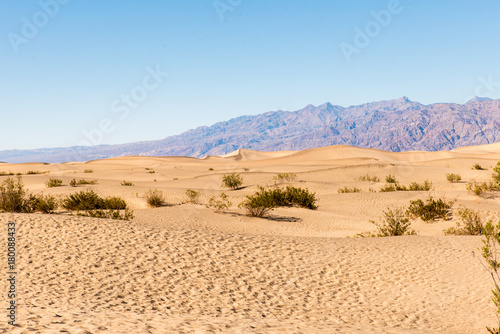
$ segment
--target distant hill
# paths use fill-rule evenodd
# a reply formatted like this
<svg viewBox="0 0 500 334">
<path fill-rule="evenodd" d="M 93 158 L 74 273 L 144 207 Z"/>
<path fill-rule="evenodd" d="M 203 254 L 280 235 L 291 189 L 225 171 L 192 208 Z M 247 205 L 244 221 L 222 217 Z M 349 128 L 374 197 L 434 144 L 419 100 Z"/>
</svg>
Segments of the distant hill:
<svg viewBox="0 0 500 334">
<path fill-rule="evenodd" d="M 274 111 L 252 116 L 243 116 L 209 126 L 204 126 L 160 140 L 91 147 L 53 148 L 0 151 L 0 161 L 15 163 L 24 162 L 53 162 L 80 161 L 130 155 L 159 156 L 182 156 L 203 157 L 209 155 L 223 155 L 241 148 L 263 151 L 277 151 L 298 150 L 340 144 L 368 148 L 375 148 L 395 152 L 413 150 L 435 151 L 440 150 L 449 150 L 464 146 L 487 144 L 500 142 L 500 100 L 476 97 L 465 104 L 441 103 L 426 105 L 402 97 L 394 100 L 375 102 L 345 108 L 327 103 L 317 106 L 309 105 L 297 111 Z"/>
</svg>

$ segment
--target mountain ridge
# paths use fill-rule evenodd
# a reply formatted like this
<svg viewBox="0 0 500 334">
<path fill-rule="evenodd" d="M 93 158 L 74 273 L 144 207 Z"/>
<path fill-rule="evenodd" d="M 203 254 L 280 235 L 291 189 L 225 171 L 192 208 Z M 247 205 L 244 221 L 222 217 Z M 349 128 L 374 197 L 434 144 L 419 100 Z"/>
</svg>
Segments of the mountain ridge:
<svg viewBox="0 0 500 334">
<path fill-rule="evenodd" d="M 39 161 L 48 162 L 82 161 L 131 155 L 158 156 L 188 156 L 200 158 L 211 155 L 223 155 L 241 148 L 262 151 L 296 151 L 311 148 L 334 145 L 347 145 L 365 148 L 373 148 L 396 152 L 414 150 L 432 151 L 449 150 L 464 146 L 479 145 L 500 142 L 500 100 L 476 97 L 464 104 L 450 103 L 437 103 L 426 105 L 413 101 L 406 96 L 392 100 L 376 101 L 354 106 L 344 107 L 327 102 L 317 106 L 310 104 L 296 111 L 271 111 L 256 115 L 245 115 L 219 122 L 209 126 L 201 126 L 164 139 L 123 144 L 88 147 L 48 148 L 29 150 L 14 150 L 0 151 L 0 161 L 15 163 Z"/>
</svg>

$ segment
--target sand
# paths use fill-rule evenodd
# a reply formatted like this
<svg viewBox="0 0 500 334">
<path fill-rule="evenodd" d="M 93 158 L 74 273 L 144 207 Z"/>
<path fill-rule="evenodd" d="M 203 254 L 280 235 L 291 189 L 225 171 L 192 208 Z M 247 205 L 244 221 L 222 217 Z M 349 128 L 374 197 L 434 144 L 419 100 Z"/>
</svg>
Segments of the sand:
<svg viewBox="0 0 500 334">
<path fill-rule="evenodd" d="M 71 216 L 63 212 L 52 215 L 2 213 L 0 219 L 5 232 L 8 221 L 15 221 L 18 229 L 18 328 L 9 327 L 4 317 L 0 323 L 0 333 L 415 333 L 484 333 L 486 325 L 496 325 L 494 306 L 490 299 L 491 279 L 481 264 L 478 249 L 481 245 L 481 237 L 443 236 L 443 229 L 455 225 L 456 219 L 427 223 L 417 220 L 413 224 L 418 236 L 379 238 L 351 238 L 358 233 L 376 230 L 369 220 L 377 220 L 387 207 L 407 206 L 410 200 L 435 196 L 455 199 L 454 212 L 461 206 L 476 209 L 486 219 L 500 220 L 500 199 L 490 192 L 481 197 L 466 193 L 465 182 L 470 180 L 485 181 L 491 179 L 491 167 L 500 161 L 500 146 L 469 147 L 447 152 L 414 152 L 394 153 L 343 146 L 338 146 L 295 152 L 260 152 L 241 150 L 225 156 L 196 159 L 180 157 L 129 157 L 98 160 L 85 163 L 45 164 L 0 164 L 0 171 L 25 173 L 30 170 L 49 171 L 49 174 L 23 176 L 24 184 L 34 193 L 62 195 L 90 188 L 103 195 L 120 195 L 126 199 L 134 211 L 135 219 L 129 222 Z M 313 211 L 299 208 L 276 209 L 265 219 L 247 217 L 236 205 L 261 185 L 272 185 L 277 172 L 297 173 L 297 181 L 280 184 L 304 187 L 317 193 L 319 209 Z M 380 189 L 387 174 L 393 174 L 402 184 L 431 180 L 435 188 L 429 192 L 408 192 L 386 193 L 370 192 L 369 188 Z M 208 197 L 226 192 L 233 203 L 228 213 L 219 214 L 205 207 Z M 152 188 L 162 189 L 170 206 L 152 209 L 146 206 L 143 192 Z M 220 181 L 223 174 L 234 171 L 243 174 L 245 188 L 234 191 L 223 189 Z M 61 178 L 67 186 L 71 179 L 99 180 L 94 186 L 46 188 L 44 182 L 51 177 Z M 203 193 L 199 204 L 185 204 L 187 188 Z M 340 194 L 336 191 L 343 186 L 358 186 L 362 193 Z M 446 181 L 446 173 L 460 173 L 464 182 L 452 184 Z M 367 173 L 379 177 L 382 182 L 359 182 L 356 178 Z M 6 305 L 6 279 L 0 282 L 2 305 Z M 470 169 L 475 162 L 488 169 L 483 171 Z M 134 187 L 120 186 L 123 180 L 134 182 Z M 0 251 L 6 255 L 6 243 L 1 243 Z"/>
</svg>

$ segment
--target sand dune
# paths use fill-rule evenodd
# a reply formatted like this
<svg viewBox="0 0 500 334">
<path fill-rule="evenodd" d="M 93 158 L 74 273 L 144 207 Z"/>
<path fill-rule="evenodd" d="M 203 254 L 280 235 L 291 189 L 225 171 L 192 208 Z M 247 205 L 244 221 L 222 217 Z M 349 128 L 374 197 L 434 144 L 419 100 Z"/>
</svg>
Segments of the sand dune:
<svg viewBox="0 0 500 334">
<path fill-rule="evenodd" d="M 18 225 L 19 253 L 19 326 L 13 330 L 0 321 L 0 333 L 217 333 L 483 333 L 486 325 L 495 325 L 494 307 L 490 300 L 491 281 L 476 255 L 482 238 L 443 236 L 442 229 L 455 225 L 456 219 L 426 223 L 418 220 L 412 223 L 418 236 L 383 238 L 346 238 L 376 228 L 369 220 L 377 220 L 386 208 L 407 205 L 411 199 L 425 199 L 430 195 L 457 200 L 454 211 L 463 206 L 475 209 L 486 219 L 500 220 L 500 200 L 492 193 L 480 197 L 467 193 L 464 183 L 470 180 L 485 181 L 491 178 L 491 166 L 500 160 L 500 146 L 495 144 L 446 152 L 411 152 L 395 153 L 341 146 L 336 146 L 297 152 L 258 152 L 242 150 L 230 156 L 199 159 L 180 157 L 125 157 L 77 163 L 53 164 L 0 164 L 0 172 L 25 173 L 31 170 L 49 173 L 23 176 L 24 184 L 34 193 L 63 195 L 90 188 L 103 195 L 120 195 L 130 204 L 136 216 L 132 222 L 96 219 L 58 214 L 0 214 L 2 225 L 14 220 Z M 275 184 L 273 177 L 277 172 L 295 172 L 298 180 L 281 184 L 305 187 L 317 194 L 319 208 L 314 211 L 296 208 L 277 209 L 266 219 L 249 217 L 236 205 L 260 186 Z M 434 189 L 429 192 L 377 193 L 387 174 L 393 174 L 402 184 L 432 180 Z M 226 192 L 233 204 L 228 213 L 218 214 L 205 207 L 208 197 Z M 153 188 L 162 189 L 170 206 L 154 209 L 146 207 L 144 192 Z M 51 177 L 61 178 L 67 186 L 72 179 L 95 179 L 99 184 L 90 186 L 46 188 L 44 184 Z M 244 188 L 236 191 L 221 188 L 221 176 L 228 172 L 240 172 L 244 178 Z M 187 188 L 201 192 L 200 204 L 185 204 Z M 460 173 L 464 182 L 452 184 L 446 181 L 445 173 Z M 336 191 L 343 186 L 358 186 L 362 193 L 341 194 Z M 381 182 L 361 182 L 355 179 L 364 174 L 379 176 Z M 479 163 L 488 170 L 471 170 L 473 163 Z M 122 180 L 133 182 L 134 186 L 120 186 Z M 6 292 L 6 280 L 1 280 L 0 289 Z M 5 255 L 7 245 L 1 242 L 0 251 Z"/>
</svg>

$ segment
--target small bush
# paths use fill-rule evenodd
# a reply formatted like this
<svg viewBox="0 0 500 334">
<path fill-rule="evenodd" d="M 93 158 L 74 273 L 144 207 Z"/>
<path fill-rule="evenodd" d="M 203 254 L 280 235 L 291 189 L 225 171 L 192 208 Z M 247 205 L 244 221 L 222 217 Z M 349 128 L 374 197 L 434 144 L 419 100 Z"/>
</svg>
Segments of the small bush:
<svg viewBox="0 0 500 334">
<path fill-rule="evenodd" d="M 476 163 L 475 163 L 472 168 L 472 169 L 477 170 L 484 170 L 484 169 L 480 164 Z"/>
<path fill-rule="evenodd" d="M 0 187 L 0 210 L 7 212 L 31 212 L 32 210 L 26 197 L 26 190 L 24 189 L 24 185 L 20 176 L 17 177 L 17 182 L 10 177 L 3 181 Z"/>
<path fill-rule="evenodd" d="M 390 174 L 388 175 L 387 175 L 385 179 L 386 181 L 386 183 L 390 183 L 394 184 L 398 182 L 397 181 L 394 175 Z"/>
<path fill-rule="evenodd" d="M 352 187 L 344 186 L 346 187 L 338 189 L 338 193 L 357 193 L 361 192 L 361 189 L 354 186 Z"/>
<path fill-rule="evenodd" d="M 225 187 L 229 188 L 233 190 L 240 188 L 243 183 L 243 179 L 241 175 L 237 173 L 230 173 L 232 174 L 227 174 L 222 177 L 222 186 Z"/>
<path fill-rule="evenodd" d="M 485 227 L 480 217 L 477 212 L 466 208 L 461 208 L 463 209 L 459 209 L 458 214 L 460 218 L 460 221 L 456 223 L 456 227 L 452 227 L 443 231 L 445 235 L 480 235 L 484 234 L 484 229 Z"/>
<path fill-rule="evenodd" d="M 296 180 L 297 176 L 295 173 L 279 173 L 273 177 L 274 180 L 278 182 L 292 182 Z"/>
<path fill-rule="evenodd" d="M 44 172 L 40 171 L 33 171 L 31 170 L 29 171 L 25 174 L 30 175 L 36 175 L 50 173 L 47 171 Z"/>
<path fill-rule="evenodd" d="M 220 198 L 218 198 L 214 196 L 210 197 L 209 202 L 206 206 L 206 208 L 210 208 L 214 209 L 215 212 L 219 213 L 223 213 L 230 208 L 232 204 L 229 200 L 228 196 L 224 193 L 221 193 L 219 197 Z"/>
<path fill-rule="evenodd" d="M 0 171 L 0 176 L 11 176 L 15 175 L 15 174 L 9 171 L 9 173 L 8 173 L 4 171 Z"/>
<path fill-rule="evenodd" d="M 86 169 L 85 168 L 84 173 L 92 173 L 95 172 L 91 169 Z"/>
<path fill-rule="evenodd" d="M 428 181 L 430 180 L 425 180 L 424 183 L 420 184 L 416 182 L 411 182 L 408 188 L 408 191 L 427 191 L 431 190 L 432 186 L 432 182 Z"/>
<path fill-rule="evenodd" d="M 54 187 L 58 187 L 63 185 L 63 181 L 60 179 L 54 178 L 50 178 L 45 184 L 47 188 Z"/>
<path fill-rule="evenodd" d="M 75 187 L 79 185 L 88 185 L 86 184 L 94 185 L 98 183 L 98 181 L 96 180 L 89 180 L 81 179 L 77 181 L 76 179 L 72 179 L 70 182 L 70 186 Z"/>
<path fill-rule="evenodd" d="M 498 184 L 500 184 L 500 163 L 499 161 L 493 169 L 493 172 L 492 177 L 494 181 Z"/>
<path fill-rule="evenodd" d="M 448 182 L 453 183 L 454 183 L 458 182 L 462 180 L 461 176 L 459 174 L 449 173 L 450 174 L 446 174 L 446 179 L 447 177 Z"/>
<path fill-rule="evenodd" d="M 466 189 L 470 192 L 474 193 L 475 195 L 479 196 L 485 192 L 488 191 L 499 191 L 500 189 L 500 185 L 495 183 L 491 181 L 487 182 L 479 183 L 473 180 L 472 180 L 466 184 Z"/>
<path fill-rule="evenodd" d="M 496 308 L 497 319 L 500 326 L 500 264 L 499 260 L 500 254 L 500 221 L 496 226 L 491 222 L 487 222 L 485 225 L 483 230 L 485 237 L 482 241 L 484 246 L 481 249 L 483 258 L 485 262 L 484 266 L 490 274 L 493 280 L 494 288 L 491 290 L 493 295 L 492 300 Z M 500 333 L 500 327 L 494 328 L 485 327 L 490 334 L 496 334 Z"/>
<path fill-rule="evenodd" d="M 146 201 L 150 207 L 160 207 L 164 205 L 165 205 L 165 199 L 162 191 L 157 189 L 149 189 L 145 194 Z"/>
<path fill-rule="evenodd" d="M 50 195 L 44 196 L 43 194 L 38 196 L 37 195 L 35 210 L 43 213 L 50 214 L 54 213 L 54 212 L 58 207 L 58 201 L 56 197 Z"/>
<path fill-rule="evenodd" d="M 102 198 L 92 190 L 88 189 L 83 191 L 66 196 L 62 202 L 62 207 L 71 211 L 77 211 L 78 216 L 79 215 L 97 218 L 106 218 L 124 220 L 128 220 L 133 219 L 133 211 L 129 209 L 125 201 L 119 197 L 112 197 Z M 123 214 L 120 210 L 124 210 Z"/>
<path fill-rule="evenodd" d="M 440 198 L 435 200 L 430 196 L 426 201 L 426 203 L 419 199 L 414 201 L 410 201 L 410 205 L 407 211 L 408 216 L 414 219 L 420 218 L 424 221 L 429 221 L 439 219 L 437 218 L 447 219 L 449 214 L 449 210 L 452 206 L 454 202 L 448 202 Z"/>
<path fill-rule="evenodd" d="M 398 191 L 398 190 L 395 184 L 393 184 L 389 183 L 385 185 L 378 191 L 383 192 L 393 192 Z"/>
<path fill-rule="evenodd" d="M 248 195 L 246 200 L 239 205 L 240 208 L 245 208 L 250 216 L 262 217 L 275 208 L 280 207 L 289 207 L 294 205 L 299 207 L 311 209 L 313 210 L 317 208 L 315 194 L 310 192 L 306 189 L 291 187 L 286 187 L 286 189 L 276 188 L 271 188 L 267 189 L 263 187 L 259 187 L 259 191 L 251 195 Z"/>
<path fill-rule="evenodd" d="M 188 198 L 188 202 L 190 203 L 194 203 L 194 204 L 198 203 L 198 201 L 200 197 L 201 194 L 198 192 L 191 189 L 187 189 L 185 194 Z"/>
<path fill-rule="evenodd" d="M 398 208 L 394 209 L 387 209 L 387 211 L 383 211 L 383 218 L 381 222 L 369 221 L 377 226 L 378 230 L 377 234 L 371 234 L 371 236 L 383 237 L 394 236 L 412 235 L 416 235 L 416 232 L 411 228 L 411 223 L 409 218 L 407 214 L 403 208 Z"/>
<path fill-rule="evenodd" d="M 380 182 L 380 179 L 376 176 L 372 176 L 368 174 L 366 174 L 357 178 L 358 181 L 369 182 Z"/>
<path fill-rule="evenodd" d="M 207 170 L 212 171 L 213 171 L 215 170 L 211 167 Z"/>
<path fill-rule="evenodd" d="M 153 174 L 157 173 L 153 170 L 149 170 L 148 173 Z"/>
<path fill-rule="evenodd" d="M 121 185 L 124 186 L 133 186 L 135 185 L 131 182 L 125 181 L 125 180 L 121 182 Z"/>
</svg>

